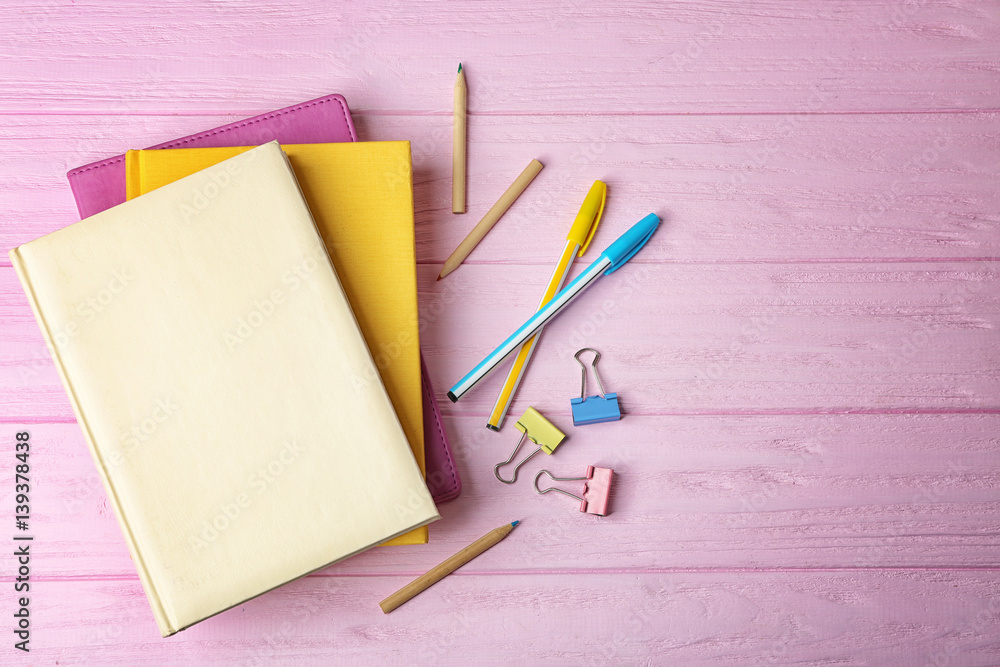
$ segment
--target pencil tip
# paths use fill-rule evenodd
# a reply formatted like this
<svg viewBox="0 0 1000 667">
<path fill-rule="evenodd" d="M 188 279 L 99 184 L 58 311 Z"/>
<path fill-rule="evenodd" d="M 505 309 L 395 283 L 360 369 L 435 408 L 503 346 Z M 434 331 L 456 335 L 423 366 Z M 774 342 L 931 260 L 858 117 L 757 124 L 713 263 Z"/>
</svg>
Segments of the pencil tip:
<svg viewBox="0 0 1000 667">
<path fill-rule="evenodd" d="M 516 520 L 511 523 L 512 528 L 513 527 L 517 527 L 515 526 L 518 525 L 520 521 L 518 520 Z"/>
<path fill-rule="evenodd" d="M 460 63 L 458 67 L 458 73 L 461 73 L 462 69 L 462 64 Z"/>
<path fill-rule="evenodd" d="M 436 279 L 436 281 L 440 281 L 442 279 L 442 275 L 439 275 Z"/>
</svg>

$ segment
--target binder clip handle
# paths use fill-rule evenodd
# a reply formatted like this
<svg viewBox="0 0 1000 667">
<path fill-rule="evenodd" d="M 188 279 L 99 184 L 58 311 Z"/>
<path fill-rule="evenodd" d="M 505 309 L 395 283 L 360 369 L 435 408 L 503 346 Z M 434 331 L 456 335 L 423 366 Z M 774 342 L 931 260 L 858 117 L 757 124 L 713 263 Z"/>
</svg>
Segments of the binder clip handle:
<svg viewBox="0 0 1000 667">
<path fill-rule="evenodd" d="M 566 436 L 561 431 L 533 407 L 529 407 L 516 424 L 516 428 L 521 431 L 522 435 L 514 449 L 506 460 L 493 466 L 495 477 L 500 481 L 506 484 L 512 484 L 516 482 L 519 468 L 541 451 L 550 456 Z M 531 441 L 539 447 L 515 466 L 510 479 L 504 478 L 500 472 L 500 468 L 511 464 L 526 438 Z"/>
<path fill-rule="evenodd" d="M 581 397 L 571 399 L 571 404 L 574 426 L 616 421 L 621 418 L 621 412 L 618 400 L 617 393 L 606 393 L 598 371 L 597 365 L 601 355 L 598 351 L 592 348 L 583 348 L 574 354 L 575 360 L 581 365 L 582 373 Z M 594 356 L 591 366 L 601 394 L 587 397 L 587 367 L 580 358 L 581 354 L 588 351 L 593 352 Z"/>
<path fill-rule="evenodd" d="M 499 463 L 494 466 L 494 473 L 496 478 L 500 481 L 506 484 L 512 484 L 516 482 L 519 468 L 540 452 L 542 449 L 538 448 L 515 466 L 512 472 L 512 477 L 509 479 L 504 478 L 500 472 L 500 468 L 511 464 L 514 458 L 517 454 L 524 440 L 529 437 L 526 431 L 522 435 L 514 449 L 508 458 L 503 462 Z"/>
<path fill-rule="evenodd" d="M 539 488 L 538 483 L 542 475 L 547 475 L 552 481 L 579 481 L 586 480 L 586 477 L 557 477 L 547 470 L 543 469 L 536 474 L 533 484 L 535 489 L 538 494 L 544 494 L 553 491 L 561 493 L 577 500 L 583 502 L 583 498 L 559 488 L 553 486 L 543 489 Z"/>
<path fill-rule="evenodd" d="M 575 353 L 574 357 L 581 366 L 582 372 L 581 399 L 585 400 L 587 396 L 586 392 L 587 378 L 587 368 L 579 356 L 584 352 L 589 351 L 594 353 L 594 357 L 591 363 L 591 366 L 600 391 L 601 397 L 606 399 L 606 393 L 598 372 L 597 365 L 601 356 L 600 352 L 592 348 L 583 348 Z"/>
<path fill-rule="evenodd" d="M 610 493 L 614 475 L 613 469 L 592 466 L 587 467 L 586 475 L 581 477 L 556 477 L 547 470 L 541 470 L 536 474 L 533 484 L 537 493 L 544 494 L 553 491 L 558 492 L 580 501 L 579 512 L 600 516 L 606 516 L 608 512 Z M 548 476 L 554 481 L 584 481 L 583 496 L 578 496 L 562 489 L 551 487 L 541 489 L 538 484 L 539 480 L 543 474 Z"/>
</svg>

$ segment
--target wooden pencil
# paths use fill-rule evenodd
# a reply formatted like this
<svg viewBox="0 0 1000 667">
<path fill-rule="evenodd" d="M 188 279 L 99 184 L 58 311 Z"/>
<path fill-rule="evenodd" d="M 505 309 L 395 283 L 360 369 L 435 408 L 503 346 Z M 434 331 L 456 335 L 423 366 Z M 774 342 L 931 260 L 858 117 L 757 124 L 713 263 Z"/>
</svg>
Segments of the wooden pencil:
<svg viewBox="0 0 1000 667">
<path fill-rule="evenodd" d="M 465 74 L 460 62 L 454 88 L 453 131 L 453 176 L 452 207 L 453 213 L 464 213 L 466 209 L 466 196 L 467 112 L 467 88 Z"/>
<path fill-rule="evenodd" d="M 507 189 L 455 250 L 446 260 L 438 277 L 439 280 L 455 270 L 466 258 L 526 188 L 544 166 L 537 159 L 533 159 L 517 178 Z"/>
<path fill-rule="evenodd" d="M 491 531 L 482 537 L 383 600 L 380 604 L 383 613 L 388 613 L 395 609 L 439 581 L 452 572 L 481 554 L 504 539 L 520 521 L 514 521 Z"/>
</svg>

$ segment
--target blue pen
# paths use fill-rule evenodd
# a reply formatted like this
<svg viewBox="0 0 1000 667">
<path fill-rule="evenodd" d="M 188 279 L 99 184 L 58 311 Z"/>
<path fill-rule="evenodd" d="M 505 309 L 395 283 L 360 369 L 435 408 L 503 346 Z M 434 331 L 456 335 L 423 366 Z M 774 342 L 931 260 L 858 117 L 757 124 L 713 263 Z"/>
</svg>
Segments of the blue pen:
<svg viewBox="0 0 1000 667">
<path fill-rule="evenodd" d="M 455 402 L 477 383 L 491 372 L 507 357 L 601 276 L 611 274 L 623 265 L 643 247 L 653 234 L 660 222 L 658 217 L 651 213 L 634 225 L 606 249 L 597 260 L 542 307 L 527 321 L 462 379 L 451 388 L 447 395 L 451 401 Z"/>
</svg>

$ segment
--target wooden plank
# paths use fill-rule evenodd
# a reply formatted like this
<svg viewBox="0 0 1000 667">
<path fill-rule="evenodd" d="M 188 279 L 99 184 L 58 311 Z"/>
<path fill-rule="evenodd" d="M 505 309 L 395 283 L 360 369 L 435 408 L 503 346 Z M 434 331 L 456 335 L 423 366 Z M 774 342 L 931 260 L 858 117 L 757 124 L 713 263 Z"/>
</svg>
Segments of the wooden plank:
<svg viewBox="0 0 1000 667">
<path fill-rule="evenodd" d="M 805 0 L 791 4 L 766 0 L 742 3 L 737 11 L 727 1 L 703 0 L 683 3 L 633 2 L 625 12 L 618 3 L 569 0 L 555 5 L 524 0 L 491 5 L 478 2 L 366 2 L 332 7 L 318 0 L 290 4 L 268 0 L 240 4 L 218 3 L 193 12 L 187 0 L 139 1 L 66 5 L 54 0 L 18 1 L 4 5 L 10 28 L 0 42 L 0 58 L 18 65 L 0 81 L 1 110 L 22 112 L 79 110 L 123 113 L 215 111 L 248 115 L 329 91 L 343 92 L 357 109 L 444 112 L 450 108 L 452 79 L 459 60 L 467 64 L 472 113 L 719 113 L 968 110 L 1000 108 L 996 74 L 1000 16 L 989 0 L 958 4 Z"/>
<path fill-rule="evenodd" d="M 458 572 L 391 614 L 383 615 L 376 605 L 380 595 L 406 582 L 405 577 L 345 578 L 312 577 L 291 584 L 208 620 L 166 641 L 159 638 L 137 581 L 43 582 L 33 585 L 31 659 L 45 664 L 164 665 L 293 663 L 297 665 L 359 664 L 373 661 L 395 664 L 760 664 L 828 664 L 993 665 L 998 647 L 995 626 L 1000 588 L 997 571 L 889 572 L 751 572 L 482 576 Z M 506 541 L 483 557 L 498 562 L 515 550 Z"/>
<path fill-rule="evenodd" d="M 579 393 L 579 370 L 571 355 L 585 345 L 602 351 L 603 378 L 609 391 L 619 391 L 626 411 L 641 414 L 819 411 L 997 410 L 998 326 L 996 269 L 993 263 L 668 265 L 639 261 L 593 286 L 548 327 L 516 400 L 514 412 L 529 404 L 565 415 L 568 398 Z M 537 295 L 548 276 L 548 267 L 468 266 L 437 282 L 435 266 L 420 266 L 422 343 L 437 389 L 443 393 L 519 325 L 537 305 Z M 442 403 L 450 413 L 487 415 L 492 406 L 506 367 L 501 367 L 455 405 Z"/>
<path fill-rule="evenodd" d="M 633 414 L 897 411 L 997 411 L 1000 354 L 997 270 L 994 263 L 834 264 L 648 264 L 638 261 L 592 287 L 548 327 L 512 409 L 522 411 L 530 403 L 543 410 L 566 415 L 568 398 L 579 391 L 579 369 L 571 355 L 587 345 L 603 351 L 602 370 L 609 390 L 619 390 L 625 410 Z M 418 266 L 422 346 L 444 410 L 450 414 L 487 415 L 502 381 L 502 368 L 483 381 L 457 404 L 451 404 L 442 394 L 531 313 L 551 270 L 545 266 L 466 265 L 444 280 L 436 281 L 439 265 Z M 0 333 L 7 344 L 0 355 L 0 405 L 7 420 L 67 421 L 73 419 L 60 382 L 12 268 L 0 268 Z M 392 363 L 391 350 L 372 350 L 378 364 Z"/>
<path fill-rule="evenodd" d="M 566 233 L 593 179 L 608 182 L 608 203 L 594 245 L 601 248 L 647 212 L 657 212 L 666 222 L 664 233 L 643 254 L 643 261 L 743 261 L 1000 257 L 1000 193 L 988 186 L 1000 177 L 1000 147 L 996 114 L 950 115 L 766 116 L 653 118 L 621 116 L 586 119 L 558 116 L 511 117 L 474 119 L 470 125 L 468 215 L 452 216 L 449 211 L 450 149 L 447 119 L 363 116 L 359 125 L 364 139 L 410 139 L 413 143 L 419 262 L 442 262 L 499 194 L 496 184 L 510 180 L 532 156 L 548 166 L 468 260 L 474 262 L 539 262 L 552 266 L 564 246 Z"/>
<path fill-rule="evenodd" d="M 640 416 L 628 415 L 619 423 L 576 428 L 562 414 L 551 418 L 570 435 L 553 457 L 538 456 L 523 468 L 518 483 L 506 487 L 493 478 L 493 465 L 505 458 L 518 439 L 512 426 L 497 434 L 486 430 L 480 417 L 448 418 L 447 423 L 465 488 L 460 500 L 439 506 L 444 519 L 432 526 L 429 546 L 378 548 L 327 569 L 329 575 L 415 574 L 449 556 L 495 526 L 520 518 L 518 540 L 525 548 L 511 549 L 501 562 L 476 561 L 465 568 L 471 572 L 553 572 L 663 569 L 977 567 L 997 567 L 1000 499 L 1000 415 Z M 4 443 L 13 442 L 14 431 L 27 428 L 32 435 L 33 453 L 35 551 L 49 578 L 132 578 L 136 573 L 79 428 L 74 424 L 6 425 L 2 429 Z M 538 495 L 532 490 L 533 475 L 543 467 L 562 477 L 580 475 L 588 463 L 615 468 L 617 474 L 609 517 L 581 515 L 572 500 L 558 494 Z M 578 493 L 577 483 L 558 486 Z M 11 554 L 0 559 L 13 567 Z M 149 446 L 168 445 L 149 438 Z M 192 537 L 203 527 L 192 525 Z"/>
<path fill-rule="evenodd" d="M 594 247 L 602 247 L 648 211 L 657 211 L 667 223 L 644 254 L 643 261 L 704 262 L 936 259 L 1000 258 L 1000 192 L 992 186 L 1000 175 L 1000 144 L 997 140 L 998 114 L 682 117 L 606 116 L 590 118 L 567 116 L 514 116 L 473 118 L 470 125 L 468 215 L 450 214 L 451 129 L 449 117 L 354 115 L 362 140 L 411 140 L 413 152 L 418 262 L 441 264 L 532 156 L 548 166 L 470 257 L 468 263 L 507 262 L 553 264 L 561 251 L 569 225 L 592 181 L 599 178 L 609 183 L 608 205 Z M 0 166 L 0 243 L 13 247 L 78 220 L 64 172 L 87 162 L 232 121 L 236 117 L 74 116 L 0 116 L 0 145 L 9 157 Z"/>
</svg>

